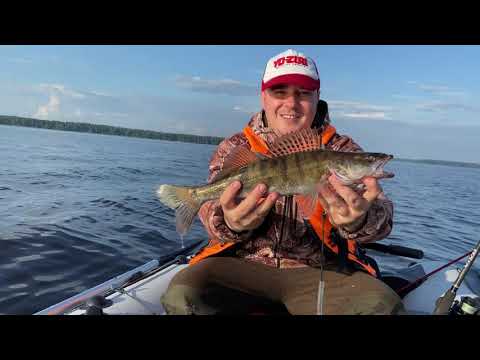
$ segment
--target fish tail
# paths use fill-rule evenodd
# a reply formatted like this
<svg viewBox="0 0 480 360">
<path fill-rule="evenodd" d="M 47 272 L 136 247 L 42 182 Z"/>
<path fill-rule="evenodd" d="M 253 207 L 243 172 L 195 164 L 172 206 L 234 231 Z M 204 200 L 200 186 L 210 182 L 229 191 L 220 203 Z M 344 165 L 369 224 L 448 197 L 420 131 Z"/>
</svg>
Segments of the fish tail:
<svg viewBox="0 0 480 360">
<path fill-rule="evenodd" d="M 188 232 L 193 222 L 193 220 L 201 207 L 202 203 L 194 198 L 191 193 L 191 188 L 171 185 L 161 185 L 157 191 L 157 195 L 162 203 L 171 208 L 176 210 L 176 228 L 178 233 L 182 236 Z"/>
</svg>

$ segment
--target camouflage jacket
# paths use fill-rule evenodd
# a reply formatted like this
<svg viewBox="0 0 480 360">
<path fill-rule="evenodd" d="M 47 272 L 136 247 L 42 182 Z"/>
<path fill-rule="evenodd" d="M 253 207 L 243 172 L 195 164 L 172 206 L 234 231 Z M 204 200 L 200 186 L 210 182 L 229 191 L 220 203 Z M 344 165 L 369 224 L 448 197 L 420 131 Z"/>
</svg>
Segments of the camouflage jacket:
<svg viewBox="0 0 480 360">
<path fill-rule="evenodd" d="M 321 255 L 319 241 L 310 234 L 303 220 L 302 211 L 293 211 L 297 218 L 282 225 L 282 216 L 285 198 L 281 197 L 260 227 L 252 231 L 237 233 L 228 228 L 224 220 L 223 212 L 218 200 L 209 201 L 202 205 L 199 216 L 210 237 L 210 243 L 233 241 L 238 243 L 235 249 L 237 256 L 270 265 L 284 268 L 289 267 L 318 266 L 324 260 Z M 388 236 L 392 229 L 393 223 L 393 203 L 382 193 L 372 205 L 368 212 L 366 220 L 362 228 L 352 234 L 339 227 L 337 232 L 344 238 L 354 239 L 359 243 L 364 243 L 378 241 Z M 244 132 L 235 134 L 221 142 L 212 156 L 209 167 L 209 182 L 222 169 L 223 161 L 236 146 L 250 146 Z M 335 134 L 326 146 L 327 149 L 338 151 L 364 151 L 349 136 Z M 252 130 L 269 144 L 273 142 L 276 136 L 272 130 L 265 126 L 260 112 L 254 115 L 248 124 Z M 330 123 L 328 114 L 323 127 Z M 279 236 L 283 225 L 284 236 Z"/>
</svg>

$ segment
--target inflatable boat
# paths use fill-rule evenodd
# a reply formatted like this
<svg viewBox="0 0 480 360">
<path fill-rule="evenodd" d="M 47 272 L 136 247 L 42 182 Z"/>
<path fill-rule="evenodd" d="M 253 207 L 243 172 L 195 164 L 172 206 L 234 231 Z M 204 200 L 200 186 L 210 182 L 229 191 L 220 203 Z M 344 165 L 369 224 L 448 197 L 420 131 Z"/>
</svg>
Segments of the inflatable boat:
<svg viewBox="0 0 480 360">
<path fill-rule="evenodd" d="M 168 287 L 169 283 L 175 274 L 188 266 L 188 261 L 204 244 L 200 242 L 157 260 L 153 260 L 60 302 L 38 312 L 34 315 L 166 315 L 165 311 L 160 302 L 161 297 Z M 408 315 L 428 315 L 433 313 L 436 307 L 436 301 L 451 288 L 459 276 L 461 269 L 456 261 L 447 264 L 437 261 L 413 261 L 407 266 L 399 270 L 381 272 L 381 279 L 401 296 Z M 455 299 L 451 313 L 454 309 L 458 314 L 480 315 L 480 278 L 478 273 L 468 272 L 455 294 Z M 403 247 L 375 244 L 375 250 L 418 259 L 423 259 L 423 252 L 413 249 L 405 248 L 399 253 L 396 249 Z M 255 314 L 276 315 L 288 315 L 286 309 L 282 310 L 277 307 L 270 307 L 255 309 Z"/>
</svg>

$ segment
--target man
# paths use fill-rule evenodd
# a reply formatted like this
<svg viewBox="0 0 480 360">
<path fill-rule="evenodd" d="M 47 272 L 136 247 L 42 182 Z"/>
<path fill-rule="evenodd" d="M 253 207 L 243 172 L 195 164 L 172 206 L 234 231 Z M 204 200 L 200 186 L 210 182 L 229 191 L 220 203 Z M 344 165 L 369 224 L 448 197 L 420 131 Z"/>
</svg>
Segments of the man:
<svg viewBox="0 0 480 360">
<path fill-rule="evenodd" d="M 242 200 L 238 199 L 242 184 L 237 181 L 230 184 L 219 199 L 207 202 L 202 206 L 199 215 L 210 237 L 210 243 L 192 259 L 190 266 L 176 274 L 161 301 L 168 314 L 213 314 L 225 312 L 248 312 L 256 302 L 261 303 L 262 299 L 283 304 L 290 314 L 394 314 L 403 311 L 401 300 L 389 287 L 379 280 L 378 267 L 356 246 L 360 243 L 376 241 L 388 236 L 392 228 L 393 205 L 374 178 L 363 179 L 364 189 L 355 191 L 341 183 L 332 175 L 328 180 L 330 185 L 319 187 L 318 203 L 314 215 L 306 221 L 300 196 L 280 197 L 278 193 L 265 194 L 266 184 L 260 184 Z M 262 152 L 280 135 L 312 127 L 322 130 L 322 141 L 327 149 L 338 151 L 363 151 L 350 137 L 338 135 L 329 120 L 326 104 L 319 99 L 320 81 L 314 60 L 294 50 L 288 50 L 268 60 L 262 82 L 261 101 L 263 110 L 254 116 L 243 131 L 223 141 L 218 147 L 211 160 L 209 182 L 222 168 L 224 160 L 238 146 L 244 146 L 255 152 Z"/>
</svg>

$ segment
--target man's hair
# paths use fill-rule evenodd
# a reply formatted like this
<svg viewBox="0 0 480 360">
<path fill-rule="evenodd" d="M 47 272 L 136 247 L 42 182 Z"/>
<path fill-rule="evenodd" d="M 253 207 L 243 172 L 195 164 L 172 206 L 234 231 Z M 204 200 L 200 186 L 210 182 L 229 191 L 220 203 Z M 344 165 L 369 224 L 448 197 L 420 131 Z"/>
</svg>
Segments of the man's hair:
<svg viewBox="0 0 480 360">
<path fill-rule="evenodd" d="M 317 110 L 311 127 L 320 129 L 323 125 L 326 117 L 328 113 L 328 105 L 326 101 L 319 99 L 317 106 Z"/>
</svg>

